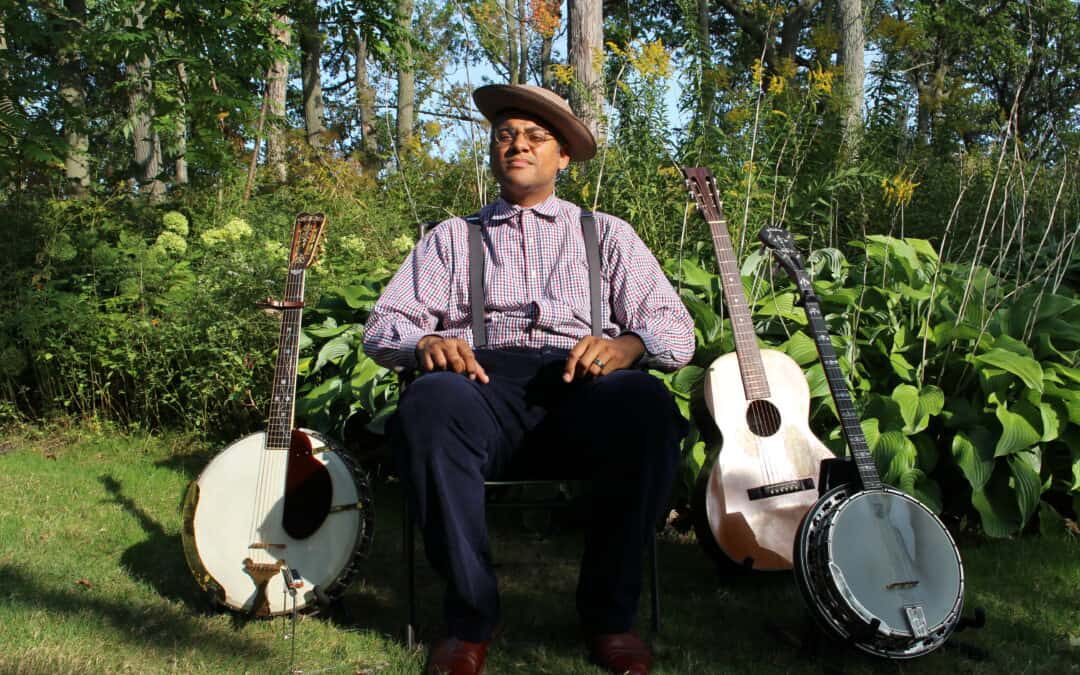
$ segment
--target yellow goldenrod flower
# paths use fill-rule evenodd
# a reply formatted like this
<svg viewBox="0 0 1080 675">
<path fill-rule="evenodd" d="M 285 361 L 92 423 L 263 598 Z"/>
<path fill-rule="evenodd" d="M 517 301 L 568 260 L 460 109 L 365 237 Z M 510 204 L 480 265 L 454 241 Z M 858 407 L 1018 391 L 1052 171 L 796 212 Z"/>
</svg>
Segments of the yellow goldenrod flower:
<svg viewBox="0 0 1080 675">
<path fill-rule="evenodd" d="M 636 50 L 630 58 L 632 64 L 645 79 L 654 79 L 668 76 L 670 72 L 670 55 L 664 48 L 661 40 L 646 43 Z"/>
<path fill-rule="evenodd" d="M 752 65 L 752 75 L 754 84 L 760 86 L 763 80 L 764 74 L 764 67 L 762 61 L 756 58 Z"/>
<path fill-rule="evenodd" d="M 815 93 L 828 95 L 832 93 L 832 85 L 834 73 L 831 69 L 825 69 L 819 64 L 814 68 L 809 71 L 811 87 Z"/>
<path fill-rule="evenodd" d="M 895 206 L 906 206 L 911 200 L 913 196 L 914 190 L 920 183 L 913 182 L 914 173 L 910 176 L 906 176 L 906 170 L 901 170 L 900 174 L 882 179 L 881 183 L 886 203 Z"/>
</svg>

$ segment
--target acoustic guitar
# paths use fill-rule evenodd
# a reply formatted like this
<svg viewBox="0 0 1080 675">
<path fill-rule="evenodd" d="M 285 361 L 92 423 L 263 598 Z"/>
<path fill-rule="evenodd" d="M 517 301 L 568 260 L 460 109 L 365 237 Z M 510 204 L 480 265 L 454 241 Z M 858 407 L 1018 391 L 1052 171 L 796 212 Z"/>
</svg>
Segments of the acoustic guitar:
<svg viewBox="0 0 1080 675">
<path fill-rule="evenodd" d="M 694 496 L 694 521 L 699 543 L 720 562 L 732 562 L 754 571 L 792 570 L 794 540 L 800 521 L 818 497 L 816 481 L 821 461 L 834 456 L 809 429 L 808 421 L 810 402 L 808 383 L 800 366 L 783 352 L 759 349 L 736 258 L 726 226 L 715 180 L 707 167 L 683 167 L 682 171 L 698 208 L 709 225 L 718 261 L 726 306 L 734 334 L 735 352 L 718 357 L 708 368 L 701 393 L 708 414 L 697 422 L 707 439 L 719 433 L 710 455 L 720 448 L 715 460 L 704 465 Z"/>
<path fill-rule="evenodd" d="M 217 605 L 259 618 L 321 607 L 341 594 L 356 573 L 372 539 L 374 519 L 371 485 L 354 461 L 330 440 L 314 431 L 294 428 L 294 403 L 306 268 L 312 264 L 325 221 L 323 214 L 300 214 L 296 217 L 283 301 L 269 300 L 263 305 L 282 314 L 267 431 L 248 435 L 219 452 L 189 487 L 183 505 L 182 541 L 186 559 L 197 582 Z"/>
<path fill-rule="evenodd" d="M 861 427 L 822 314 L 821 306 L 789 232 L 779 228 L 765 228 L 758 236 L 797 284 L 858 478 L 827 490 L 808 512 L 797 533 L 795 574 L 800 590 L 817 621 L 826 632 L 870 654 L 892 659 L 908 659 L 926 654 L 943 645 L 961 620 L 965 577 L 955 540 L 934 513 L 917 499 L 882 483 Z"/>
</svg>

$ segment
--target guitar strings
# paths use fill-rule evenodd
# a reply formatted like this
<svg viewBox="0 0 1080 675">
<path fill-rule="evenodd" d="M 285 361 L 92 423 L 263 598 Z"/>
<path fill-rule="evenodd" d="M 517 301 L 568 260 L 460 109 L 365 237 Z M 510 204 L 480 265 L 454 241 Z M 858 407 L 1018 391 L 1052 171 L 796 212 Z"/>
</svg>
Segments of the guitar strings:
<svg viewBox="0 0 1080 675">
<path fill-rule="evenodd" d="M 275 380 L 273 384 L 268 427 L 264 437 L 264 447 L 260 457 L 256 491 L 250 523 L 249 541 L 254 544 L 260 541 L 259 530 L 269 517 L 278 498 L 283 499 L 287 473 L 288 455 L 291 444 L 291 409 L 296 372 L 297 352 L 301 312 L 301 308 L 282 308 L 277 357 L 275 365 Z M 302 266 L 297 269 L 290 265 L 284 296 L 286 301 L 301 301 L 303 297 L 304 270 Z M 257 563 L 271 564 L 276 560 L 265 547 L 249 550 L 251 559 Z"/>
</svg>

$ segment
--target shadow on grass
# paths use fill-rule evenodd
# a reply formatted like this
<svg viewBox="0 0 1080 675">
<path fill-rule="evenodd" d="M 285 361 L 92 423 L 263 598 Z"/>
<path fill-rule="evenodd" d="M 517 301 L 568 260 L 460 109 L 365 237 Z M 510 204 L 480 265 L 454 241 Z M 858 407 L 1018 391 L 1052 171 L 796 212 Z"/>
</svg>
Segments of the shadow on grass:
<svg viewBox="0 0 1080 675">
<path fill-rule="evenodd" d="M 229 658 L 242 655 L 261 660 L 272 654 L 264 642 L 248 639 L 232 633 L 220 634 L 208 629 L 206 624 L 187 612 L 170 605 L 148 606 L 126 602 L 124 598 L 112 599 L 97 595 L 95 590 L 81 588 L 69 590 L 42 585 L 13 565 L 0 565 L 0 575 L 10 587 L 19 589 L 19 593 L 7 596 L 6 601 L 16 605 L 23 604 L 28 609 L 44 609 L 51 615 L 88 616 L 114 630 L 117 638 L 138 644 L 142 647 L 161 652 L 163 659 L 173 655 L 177 647 L 192 648 Z"/>
<path fill-rule="evenodd" d="M 147 583 L 162 597 L 182 603 L 190 608 L 206 613 L 211 609 L 209 601 L 202 593 L 194 581 L 185 560 L 180 536 L 167 533 L 162 525 L 124 493 L 121 483 L 109 474 L 97 478 L 114 502 L 130 515 L 134 517 L 146 535 L 146 539 L 130 547 L 123 552 L 120 559 L 122 565 L 134 578 Z"/>
</svg>

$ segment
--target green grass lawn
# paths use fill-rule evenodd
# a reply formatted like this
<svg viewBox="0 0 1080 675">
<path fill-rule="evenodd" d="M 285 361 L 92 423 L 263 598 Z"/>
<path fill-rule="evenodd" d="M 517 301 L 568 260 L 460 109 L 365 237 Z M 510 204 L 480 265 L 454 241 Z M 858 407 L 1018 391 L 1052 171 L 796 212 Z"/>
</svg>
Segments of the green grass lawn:
<svg viewBox="0 0 1080 675">
<path fill-rule="evenodd" d="M 377 477 L 375 545 L 358 580 L 328 616 L 302 616 L 293 639 L 286 639 L 287 620 L 245 621 L 210 609 L 186 569 L 179 536 L 180 503 L 185 487 L 213 454 L 204 445 L 181 438 L 126 437 L 102 431 L 89 432 L 24 430 L 0 437 L 0 673 L 288 673 L 416 673 L 422 668 L 424 653 L 406 651 L 400 640 L 405 610 L 398 485 Z M 668 531 L 660 542 L 663 628 L 655 642 L 658 673 L 1080 673 L 1080 540 L 1029 536 L 1007 542 L 960 537 L 967 578 L 966 606 L 986 608 L 987 627 L 956 634 L 943 650 L 910 662 L 891 662 L 861 655 L 816 639 L 801 647 L 802 636 L 817 637 L 790 574 L 724 581 L 691 538 Z M 509 518 L 498 518 L 493 539 L 503 592 L 506 628 L 490 655 L 488 673 L 599 673 L 587 661 L 578 638 L 573 597 L 581 533 L 529 534 Z M 441 589 L 424 562 L 418 577 L 423 640 L 438 636 Z"/>
</svg>

